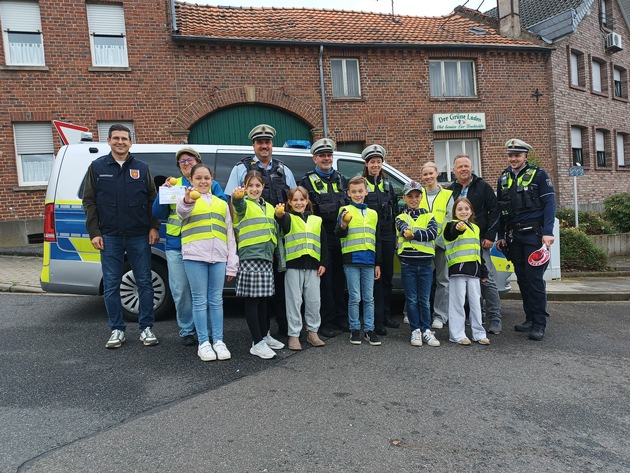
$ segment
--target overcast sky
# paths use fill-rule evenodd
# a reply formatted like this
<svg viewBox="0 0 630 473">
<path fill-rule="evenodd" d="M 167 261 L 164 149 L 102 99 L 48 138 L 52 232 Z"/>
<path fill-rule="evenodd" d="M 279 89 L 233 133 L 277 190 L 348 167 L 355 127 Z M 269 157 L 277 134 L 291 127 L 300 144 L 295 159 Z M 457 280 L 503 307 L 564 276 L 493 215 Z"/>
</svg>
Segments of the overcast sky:
<svg viewBox="0 0 630 473">
<path fill-rule="evenodd" d="M 308 8 L 368 11 L 391 13 L 392 9 L 392 0 L 241 0 L 185 0 L 189 3 L 208 4 L 213 5 L 267 7 L 298 8 L 304 7 Z M 431 16 L 439 16 L 451 14 L 455 6 L 466 4 L 467 7 L 484 12 L 496 6 L 496 0 L 467 0 L 441 0 L 394 0 L 394 13 L 400 15 Z"/>
</svg>

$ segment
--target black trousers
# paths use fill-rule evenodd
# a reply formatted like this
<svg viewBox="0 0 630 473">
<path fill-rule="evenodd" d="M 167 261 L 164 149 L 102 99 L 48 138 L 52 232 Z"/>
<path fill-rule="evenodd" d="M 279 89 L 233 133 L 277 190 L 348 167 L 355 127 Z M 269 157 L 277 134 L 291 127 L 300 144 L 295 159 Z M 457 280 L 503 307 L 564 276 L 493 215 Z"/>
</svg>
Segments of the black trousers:
<svg viewBox="0 0 630 473">
<path fill-rule="evenodd" d="M 547 309 L 547 301 L 546 284 L 543 277 L 549 263 L 539 266 L 533 266 L 528 263 L 528 257 L 542 246 L 542 227 L 534 230 L 522 231 L 512 231 L 508 233 L 508 259 L 512 261 L 522 297 L 523 307 L 527 321 L 531 321 L 536 324 L 546 328 L 548 314 Z"/>
<path fill-rule="evenodd" d="M 321 326 L 329 328 L 345 324 L 347 324 L 347 304 L 345 300 L 344 290 L 346 286 L 341 249 L 341 245 L 328 245 L 329 265 L 324 274 L 320 280 L 321 305 L 320 309 L 321 321 Z M 336 237 L 327 234 L 328 241 L 334 241 Z"/>
<path fill-rule="evenodd" d="M 393 286 L 392 282 L 393 278 L 394 254 L 395 254 L 396 240 L 395 236 L 392 232 L 385 235 L 381 234 L 382 261 L 380 266 L 381 272 L 380 278 L 374 282 L 374 301 L 375 327 L 382 328 L 384 320 L 390 318 L 391 314 L 391 298 Z"/>
<path fill-rule="evenodd" d="M 268 323 L 267 310 L 267 306 L 271 298 L 267 297 L 251 298 L 247 297 L 243 298 L 245 318 L 253 340 L 255 344 L 261 341 L 267 334 L 269 328 Z"/>
</svg>

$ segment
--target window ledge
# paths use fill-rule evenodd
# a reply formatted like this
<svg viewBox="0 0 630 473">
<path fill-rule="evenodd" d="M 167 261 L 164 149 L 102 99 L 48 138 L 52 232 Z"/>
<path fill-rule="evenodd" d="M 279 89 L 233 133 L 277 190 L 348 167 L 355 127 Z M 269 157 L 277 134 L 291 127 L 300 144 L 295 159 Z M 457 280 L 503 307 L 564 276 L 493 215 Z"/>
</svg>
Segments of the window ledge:
<svg viewBox="0 0 630 473">
<path fill-rule="evenodd" d="M 49 71 L 49 66 L 23 65 L 0 65 L 0 70 L 11 71 Z"/>
<path fill-rule="evenodd" d="M 617 171 L 620 172 L 630 172 L 630 167 L 626 166 L 621 166 L 617 165 L 616 168 Z"/>
<path fill-rule="evenodd" d="M 332 100 L 334 102 L 342 102 L 346 101 L 355 102 L 361 102 L 366 100 L 362 97 L 333 97 Z"/>
<path fill-rule="evenodd" d="M 608 93 L 591 90 L 591 94 L 602 97 L 607 98 L 608 98 Z"/>
<path fill-rule="evenodd" d="M 578 85 L 571 84 L 570 83 L 569 88 L 572 89 L 584 92 L 587 90 L 586 87 Z"/>
<path fill-rule="evenodd" d="M 430 97 L 430 101 L 436 102 L 453 101 L 481 101 L 481 99 L 478 95 L 474 97 Z"/>
<path fill-rule="evenodd" d="M 621 102 L 628 103 L 628 98 L 624 97 L 619 97 L 613 96 L 613 100 L 619 101 Z"/>
<path fill-rule="evenodd" d="M 122 67 L 100 66 L 92 66 L 88 68 L 89 73 L 90 72 L 130 72 L 132 69 L 129 67 Z"/>
<path fill-rule="evenodd" d="M 47 185 L 23 185 L 25 186 L 15 187 L 11 191 L 18 192 L 23 192 L 40 191 L 44 191 L 47 189 Z"/>
</svg>

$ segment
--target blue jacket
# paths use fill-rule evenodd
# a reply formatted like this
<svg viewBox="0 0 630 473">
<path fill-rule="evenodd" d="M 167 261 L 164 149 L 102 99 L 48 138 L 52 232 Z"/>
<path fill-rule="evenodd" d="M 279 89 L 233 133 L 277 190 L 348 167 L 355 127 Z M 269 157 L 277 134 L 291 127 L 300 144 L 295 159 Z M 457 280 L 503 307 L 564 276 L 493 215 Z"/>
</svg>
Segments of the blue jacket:
<svg viewBox="0 0 630 473">
<path fill-rule="evenodd" d="M 161 223 L 151 215 L 152 204 L 156 196 L 156 188 L 151 174 L 147 165 L 130 154 L 122 166 L 118 164 L 110 153 L 97 159 L 90 164 L 85 180 L 83 202 L 86 218 L 86 227 L 91 238 L 102 235 L 121 236 L 133 236 L 148 235 L 151 228 L 159 229 Z"/>
</svg>

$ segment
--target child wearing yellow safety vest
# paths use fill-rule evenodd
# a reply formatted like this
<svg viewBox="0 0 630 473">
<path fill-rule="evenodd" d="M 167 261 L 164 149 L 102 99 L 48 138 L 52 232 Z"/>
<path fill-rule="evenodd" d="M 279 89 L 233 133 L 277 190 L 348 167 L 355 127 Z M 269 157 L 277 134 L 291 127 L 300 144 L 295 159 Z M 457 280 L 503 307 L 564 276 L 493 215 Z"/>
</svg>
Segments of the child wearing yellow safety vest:
<svg viewBox="0 0 630 473">
<path fill-rule="evenodd" d="M 275 217 L 284 236 L 284 246 L 286 258 L 285 292 L 288 329 L 288 349 L 293 350 L 301 350 L 299 336 L 302 329 L 301 305 L 304 301 L 304 317 L 308 333 L 307 342 L 316 347 L 324 346 L 324 342 L 319 337 L 317 333 L 321 324 L 320 309 L 321 300 L 320 293 L 320 278 L 325 272 L 328 265 L 328 257 L 326 233 L 322 228 L 322 218 L 312 214 L 312 209 L 307 190 L 299 185 L 288 192 L 287 201 L 288 212 L 285 211 L 285 204 L 278 204 L 275 209 Z"/>
<path fill-rule="evenodd" d="M 234 212 L 234 220 L 238 243 L 239 271 L 237 277 L 236 296 L 245 298 L 243 307 L 246 319 L 253 341 L 250 353 L 263 359 L 270 359 L 276 356 L 273 349 L 282 349 L 285 345 L 272 337 L 269 332 L 269 323 L 267 313 L 268 300 L 275 292 L 273 265 L 274 254 L 279 244 L 278 237 L 279 229 L 274 217 L 274 208 L 261 197 L 264 186 L 263 178 L 260 172 L 253 170 L 246 174 L 243 187 L 236 187 L 232 193 L 232 201 Z M 279 251 L 279 267 L 284 267 L 284 255 Z"/>
<path fill-rule="evenodd" d="M 438 224 L 433 214 L 420 206 L 424 197 L 422 185 L 415 181 L 410 181 L 403 187 L 403 198 L 406 204 L 405 210 L 395 218 L 395 224 L 398 237 L 397 252 L 401 266 L 401 274 L 405 295 L 405 299 L 409 324 L 411 329 L 411 337 L 410 342 L 412 346 L 422 346 L 423 341 L 430 346 L 441 346 L 431 328 L 430 296 L 433 278 L 433 271 L 432 264 L 435 253 L 434 241 L 438 234 Z"/>
<path fill-rule="evenodd" d="M 489 345 L 490 341 L 482 324 L 480 279 L 485 281 L 487 277 L 487 271 L 481 260 L 480 229 L 474 222 L 474 212 L 471 202 L 465 198 L 459 198 L 453 203 L 453 219 L 445 225 L 443 233 L 449 270 L 449 338 L 451 342 L 466 346 L 471 345 L 471 340 L 465 335 L 465 312 L 464 307 L 467 299 L 469 306 L 469 317 L 473 340 L 482 345 Z"/>
<path fill-rule="evenodd" d="M 350 344 L 361 344 L 361 326 L 359 316 L 359 305 L 363 300 L 364 338 L 371 345 L 382 345 L 374 330 L 374 281 L 380 278 L 380 271 L 381 253 L 378 214 L 373 210 L 368 208 L 364 201 L 368 193 L 366 181 L 362 176 L 355 176 L 348 183 L 348 194 L 352 202 L 351 204 L 340 208 L 335 233 L 340 238 L 342 249 L 342 257 L 349 295 L 348 314 L 350 333 Z"/>
<path fill-rule="evenodd" d="M 210 193 L 213 180 L 210 168 L 204 164 L 197 164 L 192 168 L 190 180 L 195 190 L 187 186 L 184 197 L 177 202 L 177 213 L 181 221 L 182 256 L 184 261 L 184 268 L 190 285 L 192 298 L 192 314 L 198 338 L 198 355 L 202 361 L 225 360 L 230 359 L 231 355 L 223 340 L 223 292 L 225 278 L 229 281 L 237 275 L 238 259 L 236 252 L 236 244 L 233 233 L 231 216 L 226 202 Z M 210 326 L 212 335 L 212 345 L 208 331 Z"/>
</svg>

